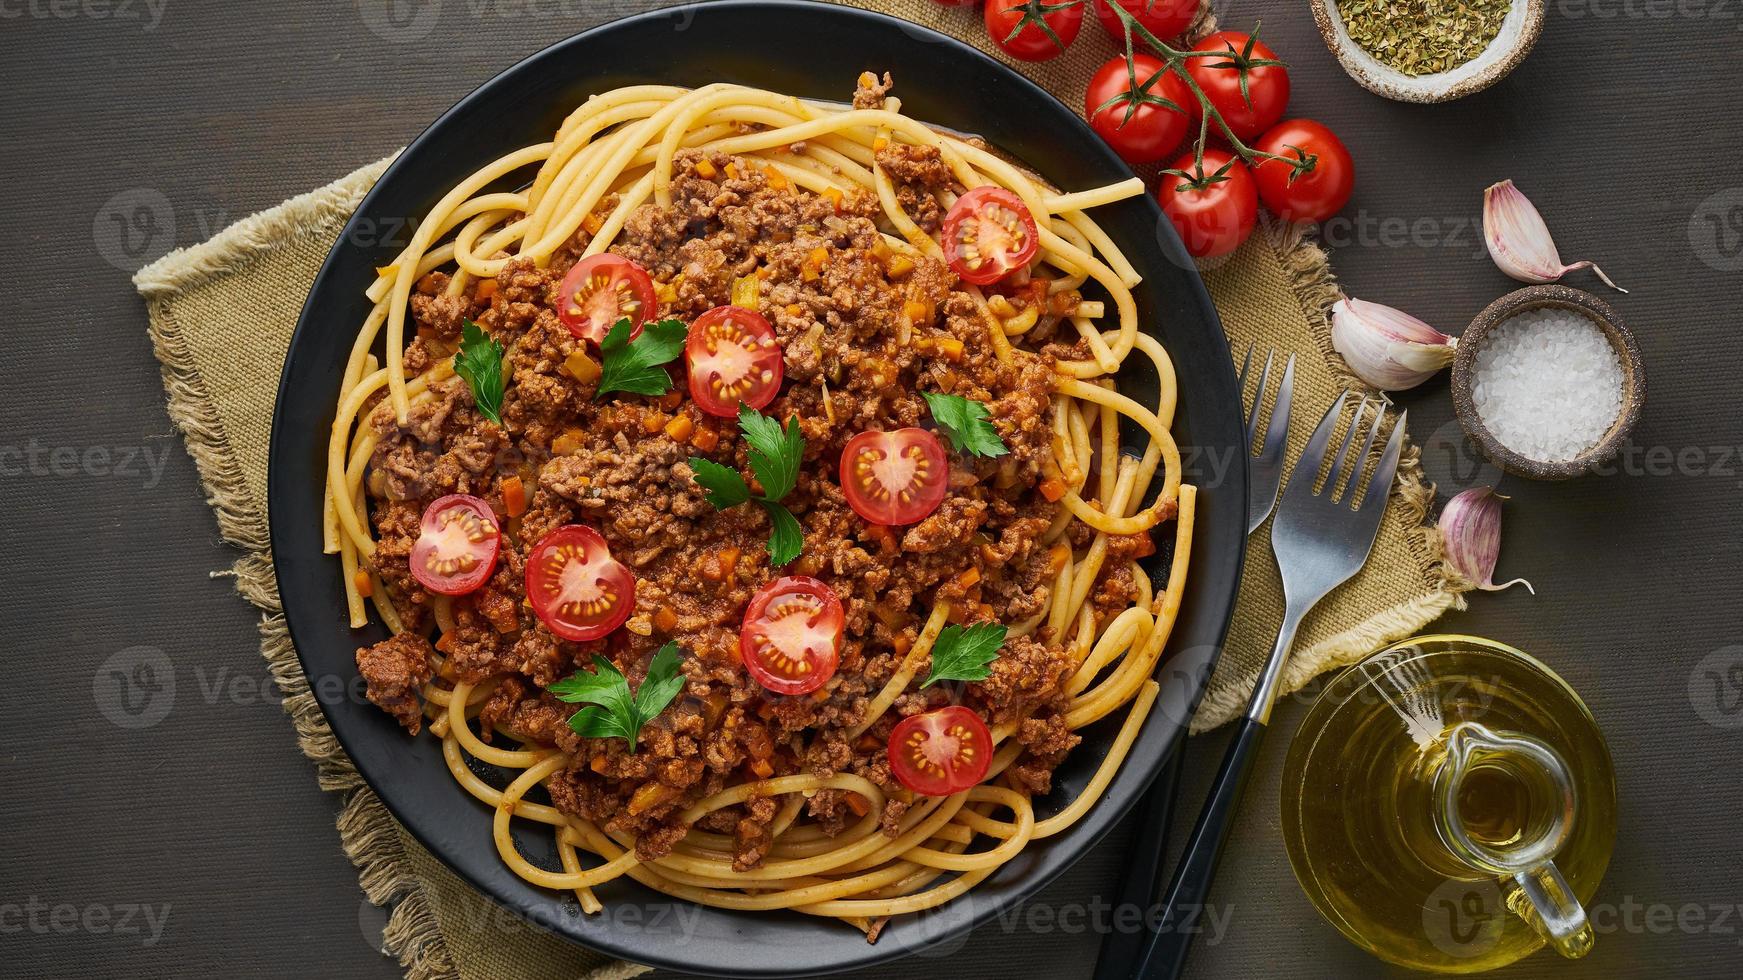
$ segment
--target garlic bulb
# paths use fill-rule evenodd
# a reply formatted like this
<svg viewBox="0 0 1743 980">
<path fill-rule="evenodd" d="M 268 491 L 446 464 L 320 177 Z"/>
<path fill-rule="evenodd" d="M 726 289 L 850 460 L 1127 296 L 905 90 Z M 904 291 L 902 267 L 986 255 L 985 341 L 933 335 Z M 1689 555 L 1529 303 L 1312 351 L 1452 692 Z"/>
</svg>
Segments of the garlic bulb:
<svg viewBox="0 0 1743 980">
<path fill-rule="evenodd" d="M 1457 339 L 1441 333 L 1426 323 L 1401 311 L 1379 304 L 1341 296 L 1331 309 L 1331 344 L 1360 379 L 1383 392 L 1413 388 L 1453 361 Z"/>
<path fill-rule="evenodd" d="M 1484 232 L 1487 249 L 1499 268 L 1513 279 L 1530 283 L 1548 283 L 1558 281 L 1566 272 L 1589 267 L 1607 285 L 1626 294 L 1627 290 L 1618 286 L 1594 263 L 1588 260 L 1563 265 L 1546 224 L 1535 207 L 1508 178 L 1487 188 L 1484 193 Z"/>
<path fill-rule="evenodd" d="M 1536 591 L 1528 581 L 1519 578 L 1497 586 L 1492 580 L 1500 543 L 1502 497 L 1487 487 L 1479 487 L 1456 494 L 1444 508 L 1437 525 L 1443 538 L 1446 563 L 1452 572 L 1472 587 L 1486 591 L 1500 591 L 1516 584 L 1523 584 L 1533 595 Z"/>
</svg>

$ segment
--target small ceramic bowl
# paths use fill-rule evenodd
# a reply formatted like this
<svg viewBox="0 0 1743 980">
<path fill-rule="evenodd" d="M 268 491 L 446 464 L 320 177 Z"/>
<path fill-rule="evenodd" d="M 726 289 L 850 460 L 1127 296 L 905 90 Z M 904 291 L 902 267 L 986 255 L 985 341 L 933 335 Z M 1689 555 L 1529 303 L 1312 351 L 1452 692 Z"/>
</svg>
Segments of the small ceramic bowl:
<svg viewBox="0 0 1743 980">
<path fill-rule="evenodd" d="M 1515 0 L 1497 35 L 1483 52 L 1474 59 L 1445 72 L 1412 76 L 1382 63 L 1351 39 L 1335 0 L 1310 0 L 1311 9 L 1325 42 L 1349 75 L 1364 87 L 1377 94 L 1400 101 L 1426 103 L 1449 101 L 1482 90 L 1504 77 L 1523 60 L 1538 39 L 1545 17 L 1547 0 Z"/>
<path fill-rule="evenodd" d="M 1613 459 L 1640 416 L 1647 395 L 1643 362 L 1634 338 L 1616 311 L 1599 297 L 1584 291 L 1560 285 L 1534 285 L 1506 294 L 1482 311 L 1460 336 L 1451 371 L 1451 389 L 1455 414 L 1465 431 L 1491 461 L 1513 475 L 1542 480 L 1561 480 L 1581 475 Z M 1474 404 L 1472 387 L 1476 356 L 1489 332 L 1518 314 L 1541 308 L 1559 308 L 1585 315 L 1601 329 L 1615 350 L 1622 367 L 1622 396 L 1617 418 L 1597 443 L 1573 459 L 1553 461 L 1531 460 L 1501 444 L 1485 426 Z"/>
</svg>

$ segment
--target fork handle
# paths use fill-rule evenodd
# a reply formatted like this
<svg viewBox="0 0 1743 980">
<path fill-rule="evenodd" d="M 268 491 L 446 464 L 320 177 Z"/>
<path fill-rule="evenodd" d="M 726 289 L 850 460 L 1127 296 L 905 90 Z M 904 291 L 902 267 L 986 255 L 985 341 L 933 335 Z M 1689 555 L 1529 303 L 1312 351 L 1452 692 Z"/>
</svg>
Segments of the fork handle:
<svg viewBox="0 0 1743 980">
<path fill-rule="evenodd" d="M 1194 937 L 1203 930 L 1207 899 L 1220 855 L 1230 829 L 1267 724 L 1251 717 L 1244 718 L 1222 761 L 1209 796 L 1192 831 L 1168 889 L 1160 923 L 1139 960 L 1136 976 L 1143 979 L 1179 977 Z"/>
</svg>

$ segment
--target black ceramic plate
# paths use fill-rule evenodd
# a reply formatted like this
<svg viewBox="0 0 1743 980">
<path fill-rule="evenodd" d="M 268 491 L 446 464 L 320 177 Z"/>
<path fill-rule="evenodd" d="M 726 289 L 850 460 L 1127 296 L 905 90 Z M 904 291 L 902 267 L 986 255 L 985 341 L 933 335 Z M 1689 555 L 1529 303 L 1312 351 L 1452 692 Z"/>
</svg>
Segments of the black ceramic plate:
<svg viewBox="0 0 1743 980">
<path fill-rule="evenodd" d="M 550 47 L 494 78 L 445 114 L 407 149 L 366 198 L 313 284 L 286 359 L 274 422 L 269 495 L 273 546 L 284 608 L 306 673 L 314 681 L 330 725 L 366 780 L 412 833 L 466 880 L 512 912 L 582 944 L 634 961 L 701 973 L 737 976 L 805 975 L 863 967 L 924 948 L 949 949 L 968 929 L 1039 889 L 1104 836 L 1148 785 L 1200 694 L 1231 614 L 1244 548 L 1245 475 L 1241 453 L 1240 401 L 1225 340 L 1202 283 L 1158 207 L 1147 196 L 1098 210 L 1097 217 L 1145 277 L 1136 294 L 1144 323 L 1171 351 L 1181 384 L 1176 433 L 1189 459 L 1213 459 L 1222 464 L 1188 476 L 1203 487 L 1184 609 L 1171 641 L 1163 697 L 1106 796 L 1069 831 L 1034 845 L 970 893 L 941 909 L 897 919 L 872 946 L 853 928 L 792 912 L 733 913 L 670 901 L 624 878 L 598 890 L 607 911 L 585 917 L 572 897 L 526 885 L 502 865 L 491 841 L 491 812 L 454 783 L 431 737 L 408 738 L 389 717 L 355 695 L 353 651 L 384 636 L 380 628 L 347 629 L 337 560 L 322 554 L 320 531 L 324 453 L 343 362 L 367 307 L 363 291 L 392 252 L 359 224 L 422 215 L 454 184 L 509 149 L 548 140 L 565 114 L 590 94 L 633 83 L 697 85 L 726 80 L 808 97 L 845 100 L 862 68 L 893 72 L 906 114 L 955 129 L 980 134 L 1065 189 L 1081 189 L 1124 179 L 1130 173 L 1070 110 L 1026 79 L 958 41 L 891 17 L 825 4 L 720 2 L 662 11 L 609 24 Z M 1046 816 L 1079 793 L 1108 745 L 1117 717 L 1085 731 L 1085 741 L 1058 771 L 1052 795 L 1037 804 Z M 1122 388 L 1148 404 L 1155 385 L 1147 365 L 1122 378 Z M 548 832 L 530 828 L 521 841 L 527 854 L 553 858 Z"/>
</svg>

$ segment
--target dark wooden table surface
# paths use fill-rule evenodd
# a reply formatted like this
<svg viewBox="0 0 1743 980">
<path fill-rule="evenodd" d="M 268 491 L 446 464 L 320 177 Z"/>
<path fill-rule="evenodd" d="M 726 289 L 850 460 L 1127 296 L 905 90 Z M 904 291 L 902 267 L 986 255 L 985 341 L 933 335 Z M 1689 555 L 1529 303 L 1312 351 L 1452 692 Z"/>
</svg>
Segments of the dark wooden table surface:
<svg viewBox="0 0 1743 980">
<path fill-rule="evenodd" d="M 13 298 L 1 332 L 8 378 L 0 390 L 0 703 L 0 973 L 17 976 L 270 975 L 396 977 L 400 970 L 377 952 L 381 914 L 366 906 L 332 827 L 337 800 L 318 791 L 256 651 L 256 613 L 210 572 L 230 564 L 177 433 L 172 431 L 129 272 L 145 260 L 386 154 L 491 74 L 552 41 L 641 4 L 518 0 L 398 0 L 401 17 L 432 16 L 420 40 L 396 44 L 366 27 L 384 2 L 283 4 L 142 0 L 0 0 L 1 261 Z M 1502 573 L 1531 577 L 1539 594 L 1482 595 L 1441 626 L 1492 635 L 1538 653 L 1584 694 L 1611 739 L 1622 797 L 1615 859 L 1597 899 L 1598 949 L 1577 965 L 1534 956 L 1508 976 L 1736 976 L 1743 961 L 1743 856 L 1737 843 L 1743 761 L 1743 561 L 1736 509 L 1743 471 L 1736 374 L 1743 365 L 1743 96 L 1743 7 L 1729 0 L 1552 0 L 1542 43 L 1506 83 L 1458 103 L 1430 108 L 1390 103 L 1356 88 L 1317 39 L 1305 2 L 1219 3 L 1225 23 L 1257 20 L 1294 68 L 1294 113 L 1322 118 L 1346 137 L 1361 171 L 1355 199 L 1327 232 L 1336 271 L 1352 294 L 1408 308 L 1452 332 L 1512 285 L 1483 255 L 1478 216 L 1483 186 L 1513 176 L 1547 214 L 1566 257 L 1594 257 L 1633 293 L 1612 299 L 1636 330 L 1651 374 L 1649 405 L 1618 472 L 1553 486 L 1510 480 Z M 1278 836 L 1278 769 L 1305 700 L 1281 708 L 1215 893 L 1227 929 L 1198 943 L 1191 975 L 1340 977 L 1382 970 L 1316 916 L 1292 878 Z M 905 960 L 879 976 L 1088 977 L 1099 941 L 1095 911 L 1113 891 L 1124 830 L 1023 910 L 926 959 Z M 93 704 L 93 681 L 110 657 L 139 646 L 168 655 L 180 685 L 173 711 L 146 730 L 117 728 Z M 1459 487 L 1478 477 L 1453 437 L 1444 379 L 1405 398 L 1432 477 Z M 1185 783 L 1195 798 L 1221 748 L 1216 735 L 1197 743 Z M 143 202 L 164 221 L 123 228 Z"/>
</svg>

